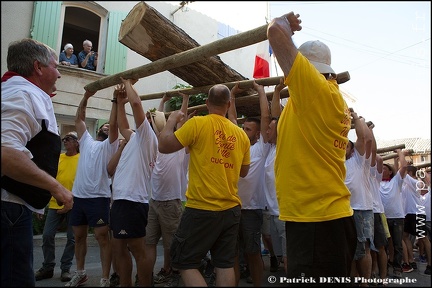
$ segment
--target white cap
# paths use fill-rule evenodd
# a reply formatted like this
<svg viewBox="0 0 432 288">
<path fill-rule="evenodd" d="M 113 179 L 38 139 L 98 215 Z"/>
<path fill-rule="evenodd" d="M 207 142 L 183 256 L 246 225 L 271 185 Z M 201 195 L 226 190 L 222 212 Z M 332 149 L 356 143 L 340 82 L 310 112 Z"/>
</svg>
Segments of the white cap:
<svg viewBox="0 0 432 288">
<path fill-rule="evenodd" d="M 330 50 L 328 46 L 318 40 L 314 41 L 308 41 L 302 44 L 297 50 L 310 61 L 316 68 L 321 74 L 331 73 L 332 74 L 336 74 L 332 68 L 330 67 L 331 63 L 331 54 Z"/>
<path fill-rule="evenodd" d="M 73 48 L 73 45 L 69 43 L 64 46 L 64 50 L 66 50 L 70 48 L 74 49 Z"/>
</svg>

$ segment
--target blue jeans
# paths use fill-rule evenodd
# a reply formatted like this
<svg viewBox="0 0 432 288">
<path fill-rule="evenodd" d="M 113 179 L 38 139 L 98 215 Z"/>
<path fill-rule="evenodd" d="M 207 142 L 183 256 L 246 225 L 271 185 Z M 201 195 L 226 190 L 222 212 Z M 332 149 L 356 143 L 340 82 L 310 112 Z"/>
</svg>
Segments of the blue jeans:
<svg viewBox="0 0 432 288">
<path fill-rule="evenodd" d="M 53 270 L 56 264 L 55 259 L 55 236 L 58 229 L 64 220 L 66 220 L 67 226 L 67 241 L 63 253 L 61 260 L 61 265 L 60 267 L 62 271 L 69 271 L 72 265 L 72 261 L 74 256 L 75 241 L 72 226 L 69 225 L 69 218 L 70 212 L 63 214 L 58 214 L 56 209 L 48 209 L 43 232 L 43 242 L 42 249 L 44 257 L 44 262 L 42 263 L 44 270 Z"/>
<path fill-rule="evenodd" d="M 22 205 L 10 202 L 1 201 L 1 287 L 35 287 L 35 278 L 33 266 L 33 234 L 32 213 L 29 209 Z"/>
</svg>

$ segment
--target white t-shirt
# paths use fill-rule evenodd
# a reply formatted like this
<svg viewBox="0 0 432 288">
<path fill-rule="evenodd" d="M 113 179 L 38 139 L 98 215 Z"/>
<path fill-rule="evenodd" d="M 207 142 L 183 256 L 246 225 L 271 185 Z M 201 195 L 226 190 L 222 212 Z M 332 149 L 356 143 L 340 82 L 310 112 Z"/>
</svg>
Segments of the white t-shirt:
<svg viewBox="0 0 432 288">
<path fill-rule="evenodd" d="M 376 165 L 372 167 L 370 167 L 370 175 L 369 179 L 371 191 L 373 199 L 373 212 L 376 213 L 384 213 L 384 206 L 383 206 L 379 190 L 380 186 L 380 182 L 382 181 L 382 173 L 377 172 L 377 168 Z"/>
<path fill-rule="evenodd" d="M 382 202 L 384 207 L 385 213 L 386 218 L 390 219 L 401 218 L 405 217 L 402 200 L 401 189 L 402 189 L 403 179 L 398 171 L 394 177 L 389 181 L 380 181 L 380 194 Z"/>
<path fill-rule="evenodd" d="M 265 175 L 264 177 L 265 181 L 265 194 L 267 202 L 267 207 L 270 215 L 275 216 L 279 216 L 279 207 L 277 198 L 276 193 L 275 182 L 275 178 L 274 165 L 276 153 L 276 145 L 271 145 L 270 150 L 266 159 L 264 167 Z"/>
<path fill-rule="evenodd" d="M 402 187 L 402 192 L 404 200 L 404 208 L 405 214 L 426 214 L 425 207 L 425 202 L 426 198 L 421 195 L 420 190 L 422 188 L 425 186 L 422 182 L 408 175 L 404 179 Z"/>
<path fill-rule="evenodd" d="M 345 164 L 346 166 L 346 173 L 345 184 L 348 188 L 351 193 L 350 202 L 351 207 L 356 210 L 373 210 L 373 199 L 372 194 L 370 190 L 369 180 L 370 176 L 370 157 L 367 161 L 365 158 L 365 155 L 360 155 L 356 149 L 354 149 L 354 152 L 350 158 L 346 160 Z"/>
<path fill-rule="evenodd" d="M 175 152 L 167 154 L 157 152 L 156 162 L 153 170 L 151 179 L 152 193 L 151 197 L 153 200 L 162 201 L 177 199 L 184 200 L 187 187 L 187 177 L 189 157 L 184 148 L 183 148 Z"/>
<path fill-rule="evenodd" d="M 157 152 L 157 138 L 146 118 L 141 125 L 133 132 L 120 157 L 113 180 L 113 200 L 127 200 L 142 203 L 148 203 L 151 190 L 151 183 L 150 181 Z"/>
<path fill-rule="evenodd" d="M 266 204 L 263 178 L 264 172 L 264 165 L 271 145 L 269 143 L 265 143 L 260 133 L 260 138 L 255 144 L 250 147 L 250 157 L 251 159 L 249 171 L 246 177 L 242 178 L 240 177 L 238 184 L 238 194 L 241 200 L 242 204 L 242 209 L 264 209 Z"/>
<path fill-rule="evenodd" d="M 111 158 L 118 148 L 118 139 L 112 143 L 110 143 L 108 138 L 103 141 L 94 140 L 86 130 L 79 141 L 80 145 L 80 157 L 72 192 L 75 197 L 82 198 L 111 197 L 110 183 L 111 181 L 108 175 L 107 169 L 107 165 Z"/>
</svg>

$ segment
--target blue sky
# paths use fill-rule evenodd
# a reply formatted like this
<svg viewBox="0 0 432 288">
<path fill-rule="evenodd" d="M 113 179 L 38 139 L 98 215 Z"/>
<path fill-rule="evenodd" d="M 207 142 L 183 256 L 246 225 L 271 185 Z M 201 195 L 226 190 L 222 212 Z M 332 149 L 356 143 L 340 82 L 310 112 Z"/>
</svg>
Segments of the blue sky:
<svg viewBox="0 0 432 288">
<path fill-rule="evenodd" d="M 299 14 L 303 28 L 292 37 L 297 47 L 307 40 L 320 40 L 328 45 L 332 53 L 332 67 L 337 72 L 349 71 L 352 80 L 341 85 L 341 90 L 353 97 L 356 102 L 346 102 L 367 120 L 375 123 L 374 135 L 381 140 L 386 140 L 417 137 L 430 139 L 431 127 L 431 38 L 431 3 L 427 1 L 411 2 L 295 2 L 288 1 L 252 2 L 216 2 L 196 1 L 188 4 L 188 8 L 198 11 L 241 31 L 246 31 L 264 25 L 267 17 L 271 19 L 292 11 Z M 272 76 L 277 76 L 275 70 Z"/>
</svg>

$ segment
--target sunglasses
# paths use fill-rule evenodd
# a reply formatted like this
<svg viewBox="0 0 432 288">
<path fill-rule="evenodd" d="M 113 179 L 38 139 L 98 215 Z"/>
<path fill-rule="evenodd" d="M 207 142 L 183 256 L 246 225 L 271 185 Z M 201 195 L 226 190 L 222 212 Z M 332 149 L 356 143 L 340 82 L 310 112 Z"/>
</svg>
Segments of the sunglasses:
<svg viewBox="0 0 432 288">
<path fill-rule="evenodd" d="M 66 137 L 61 140 L 63 141 L 71 141 L 76 140 L 74 138 L 70 137 Z"/>
</svg>

